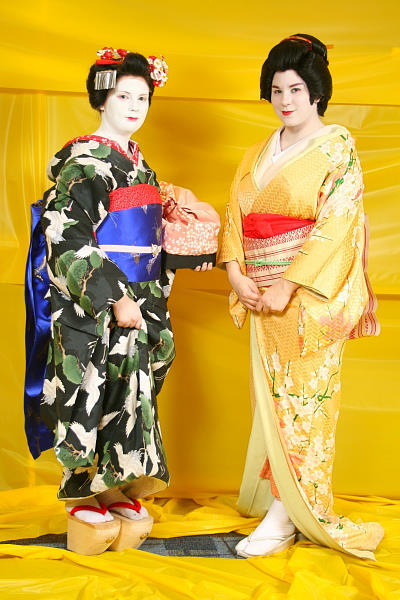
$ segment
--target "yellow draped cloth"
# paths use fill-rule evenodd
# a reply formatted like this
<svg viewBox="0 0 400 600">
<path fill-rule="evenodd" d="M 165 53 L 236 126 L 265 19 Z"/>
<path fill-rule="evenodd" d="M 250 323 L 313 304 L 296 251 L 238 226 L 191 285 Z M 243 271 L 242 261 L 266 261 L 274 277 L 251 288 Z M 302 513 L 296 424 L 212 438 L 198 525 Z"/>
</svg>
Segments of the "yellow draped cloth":
<svg viewBox="0 0 400 600">
<path fill-rule="evenodd" d="M 238 506 L 242 512 L 253 516 L 265 514 L 272 498 L 268 482 L 259 476 L 267 456 L 274 481 L 290 517 L 298 529 L 313 542 L 365 558 L 374 558 L 373 552 L 382 538 L 384 529 L 377 523 L 356 523 L 334 511 L 331 481 L 335 447 L 335 434 L 340 398 L 340 374 L 344 343 L 348 338 L 379 333 L 379 327 L 373 313 L 376 304 L 365 271 L 365 232 L 362 199 L 363 185 L 361 168 L 351 135 L 343 126 L 332 125 L 323 127 L 280 155 L 274 163 L 272 158 L 280 131 L 248 150 L 236 173 L 227 210 L 219 262 L 237 261 L 244 275 L 246 271 L 242 218 L 251 213 L 271 213 L 316 221 L 313 229 L 282 276 L 300 285 L 283 313 L 251 313 L 251 330 L 252 391 L 254 395 L 254 418 Z M 232 291 L 230 298 L 230 311 L 237 328 L 243 325 L 247 311 Z M 266 167 L 262 190 L 257 184 L 255 173 L 261 160 Z"/>
</svg>

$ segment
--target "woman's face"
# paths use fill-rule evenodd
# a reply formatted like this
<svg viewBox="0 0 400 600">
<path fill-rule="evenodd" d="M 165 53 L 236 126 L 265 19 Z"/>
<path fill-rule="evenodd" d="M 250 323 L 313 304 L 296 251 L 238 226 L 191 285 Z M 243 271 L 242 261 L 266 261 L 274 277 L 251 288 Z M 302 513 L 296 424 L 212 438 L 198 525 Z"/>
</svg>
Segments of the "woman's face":
<svg viewBox="0 0 400 600">
<path fill-rule="evenodd" d="M 117 80 L 116 87 L 109 92 L 103 107 L 100 107 L 102 123 L 102 126 L 106 126 L 107 130 L 115 134 L 124 136 L 129 134 L 129 137 L 141 127 L 146 117 L 149 106 L 149 90 L 148 85 L 142 77 L 138 77 L 127 75 L 121 77 Z"/>
<path fill-rule="evenodd" d="M 307 124 L 314 119 L 318 119 L 317 101 L 310 105 L 310 95 L 305 81 L 293 70 L 288 70 L 275 73 L 272 81 L 271 100 L 275 112 L 286 128 L 302 126 Z"/>
</svg>

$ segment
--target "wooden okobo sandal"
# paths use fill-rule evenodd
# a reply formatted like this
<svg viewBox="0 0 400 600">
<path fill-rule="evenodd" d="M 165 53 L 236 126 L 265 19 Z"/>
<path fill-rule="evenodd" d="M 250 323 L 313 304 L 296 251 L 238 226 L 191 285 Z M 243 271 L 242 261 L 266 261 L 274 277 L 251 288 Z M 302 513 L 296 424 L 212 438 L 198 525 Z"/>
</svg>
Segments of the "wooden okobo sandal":
<svg viewBox="0 0 400 600">
<path fill-rule="evenodd" d="M 131 502 L 117 502 L 110 504 L 107 508 L 111 513 L 115 520 L 120 520 L 120 531 L 118 536 L 115 541 L 114 540 L 110 546 L 110 550 L 117 551 L 121 551 L 127 548 L 139 548 L 140 546 L 150 534 L 153 524 L 153 519 L 150 515 L 141 519 L 132 519 L 125 517 L 120 514 L 112 510 L 116 508 L 127 508 L 133 510 L 138 513 L 140 513 L 141 505 L 139 501 L 135 499 L 130 499 Z"/>
<path fill-rule="evenodd" d="M 78 511 L 87 510 L 105 515 L 107 511 L 107 507 L 104 504 L 100 503 L 101 508 L 89 505 L 78 505 L 72 508 L 71 512 L 67 512 L 68 518 L 67 545 L 67 549 L 79 554 L 86 555 L 93 555 L 100 554 L 107 550 L 118 536 L 120 532 L 120 521 L 115 518 L 111 521 L 99 523 L 91 523 L 81 520 L 74 516 Z"/>
</svg>

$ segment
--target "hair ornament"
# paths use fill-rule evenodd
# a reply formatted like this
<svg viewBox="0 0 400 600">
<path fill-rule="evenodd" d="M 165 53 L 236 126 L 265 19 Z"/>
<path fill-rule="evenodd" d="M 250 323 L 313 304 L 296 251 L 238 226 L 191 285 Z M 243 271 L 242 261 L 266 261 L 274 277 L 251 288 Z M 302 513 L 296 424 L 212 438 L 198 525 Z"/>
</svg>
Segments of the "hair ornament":
<svg viewBox="0 0 400 600">
<path fill-rule="evenodd" d="M 97 71 L 95 76 L 94 85 L 94 89 L 98 91 L 99 90 L 107 90 L 115 88 L 117 72 L 116 68 L 111 70 L 107 70 Z"/>
<path fill-rule="evenodd" d="M 128 51 L 124 49 L 117 49 L 110 47 L 105 47 L 97 51 L 98 58 L 95 63 L 99 65 L 116 64 L 121 64 L 126 56 Z"/>
<path fill-rule="evenodd" d="M 147 60 L 149 64 L 150 75 L 153 80 L 155 86 L 159 87 L 163 87 L 166 83 L 168 79 L 168 66 L 163 55 L 159 59 L 155 56 L 149 56 Z"/>
<path fill-rule="evenodd" d="M 309 50 L 311 51 L 313 50 L 313 46 L 312 41 L 305 37 L 296 35 L 293 35 L 287 38 L 284 38 L 281 42 L 289 40 L 290 41 L 302 41 L 306 42 L 309 46 Z"/>
</svg>

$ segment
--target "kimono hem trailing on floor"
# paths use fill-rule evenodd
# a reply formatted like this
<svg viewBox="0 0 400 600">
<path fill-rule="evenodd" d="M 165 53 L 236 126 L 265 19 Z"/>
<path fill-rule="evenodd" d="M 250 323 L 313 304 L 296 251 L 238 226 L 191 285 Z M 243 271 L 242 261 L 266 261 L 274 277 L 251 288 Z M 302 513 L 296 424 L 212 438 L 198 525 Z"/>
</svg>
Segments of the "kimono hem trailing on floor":
<svg viewBox="0 0 400 600">
<path fill-rule="evenodd" d="M 245 514 L 263 517 L 272 500 L 269 481 L 259 476 L 268 458 L 274 483 L 291 519 L 299 530 L 312 541 L 361 557 L 374 558 L 373 552 L 384 534 L 378 523 L 356 523 L 334 512 L 331 482 L 335 447 L 335 431 L 339 408 L 341 363 L 345 340 L 363 335 L 377 335 L 379 328 L 374 312 L 376 305 L 366 274 L 366 241 L 362 196 L 363 186 L 361 169 L 352 138 L 346 129 L 337 125 L 327 126 L 308 136 L 273 162 L 272 157 L 280 131 L 248 150 L 235 176 L 225 221 L 222 246 L 218 262 L 238 261 L 243 274 L 251 276 L 263 292 L 263 282 L 270 282 L 281 276 L 300 285 L 283 313 L 251 313 L 251 385 L 254 413 L 253 424 L 238 505 Z M 300 229 L 265 240 L 250 240 L 243 237 L 243 218 L 251 215 L 273 214 L 315 222 L 308 232 Z M 237 327 L 241 328 L 248 313 L 233 291 L 230 296 L 230 312 Z M 254 174 L 261 160 L 266 164 L 262 190 L 258 187 Z"/>
</svg>

